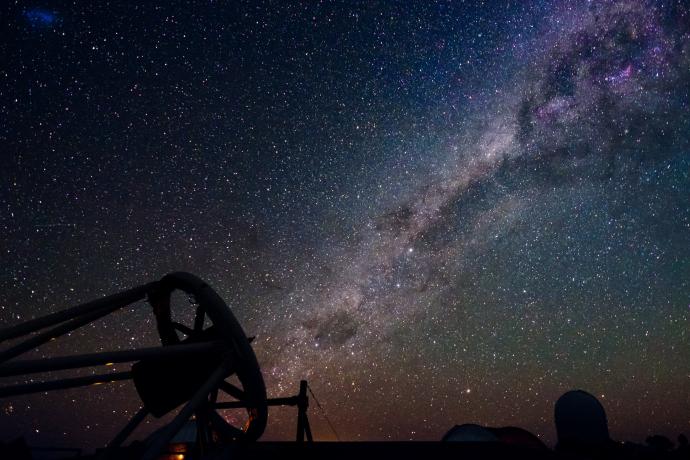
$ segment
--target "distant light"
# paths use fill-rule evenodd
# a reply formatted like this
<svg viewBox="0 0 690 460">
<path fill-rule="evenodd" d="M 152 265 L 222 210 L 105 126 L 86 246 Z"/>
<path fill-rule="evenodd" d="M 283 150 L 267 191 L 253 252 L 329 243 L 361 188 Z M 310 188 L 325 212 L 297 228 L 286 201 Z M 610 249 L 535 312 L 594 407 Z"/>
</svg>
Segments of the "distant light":
<svg viewBox="0 0 690 460">
<path fill-rule="evenodd" d="M 468 394 L 471 393 L 471 389 L 468 388 L 464 391 Z"/>
<path fill-rule="evenodd" d="M 54 25 L 57 21 L 58 17 L 55 13 L 49 10 L 41 8 L 33 8 L 24 12 L 24 16 L 31 25 L 35 27 L 48 27 Z"/>
</svg>

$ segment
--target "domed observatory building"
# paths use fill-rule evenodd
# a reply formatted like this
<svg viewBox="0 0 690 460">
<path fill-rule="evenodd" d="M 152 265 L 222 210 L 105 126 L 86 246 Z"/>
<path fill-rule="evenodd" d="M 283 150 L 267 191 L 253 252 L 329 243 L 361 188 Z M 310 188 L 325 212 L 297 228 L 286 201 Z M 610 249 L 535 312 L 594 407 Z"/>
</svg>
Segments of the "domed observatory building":
<svg viewBox="0 0 690 460">
<path fill-rule="evenodd" d="M 558 439 L 557 450 L 568 450 L 582 448 L 595 448 L 604 446 L 610 442 L 606 413 L 602 405 L 593 395 L 581 390 L 574 390 L 563 394 L 557 401 L 555 405 L 555 421 Z"/>
</svg>

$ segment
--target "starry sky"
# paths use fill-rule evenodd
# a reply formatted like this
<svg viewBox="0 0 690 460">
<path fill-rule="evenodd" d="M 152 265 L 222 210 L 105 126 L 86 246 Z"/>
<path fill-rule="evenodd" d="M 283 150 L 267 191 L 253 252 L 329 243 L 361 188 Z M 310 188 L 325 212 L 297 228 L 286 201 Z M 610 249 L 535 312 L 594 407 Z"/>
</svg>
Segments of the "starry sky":
<svg viewBox="0 0 690 460">
<path fill-rule="evenodd" d="M 578 387 L 596 395 L 607 409 L 612 438 L 641 441 L 651 432 L 673 436 L 690 430 L 690 9 L 683 0 L 355 1 L 7 2 L 0 9 L 0 254 L 0 325 L 9 325 L 150 281 L 176 270 L 191 271 L 210 283 L 231 307 L 253 342 L 271 397 L 296 393 L 299 380 L 306 377 L 342 440 L 436 440 L 455 424 L 518 425 L 554 443 L 553 404 L 563 392 Z M 129 382 L 0 401 L 3 439 L 23 435 L 33 444 L 95 447 L 109 440 L 140 406 Z M 151 309 L 143 302 L 32 352 L 37 358 L 157 344 Z M 293 409 L 271 410 L 265 439 L 292 439 L 296 417 Z M 317 439 L 335 439 L 321 411 L 312 404 L 310 418 Z M 181 315 L 194 313 L 182 298 L 176 305 Z"/>
</svg>

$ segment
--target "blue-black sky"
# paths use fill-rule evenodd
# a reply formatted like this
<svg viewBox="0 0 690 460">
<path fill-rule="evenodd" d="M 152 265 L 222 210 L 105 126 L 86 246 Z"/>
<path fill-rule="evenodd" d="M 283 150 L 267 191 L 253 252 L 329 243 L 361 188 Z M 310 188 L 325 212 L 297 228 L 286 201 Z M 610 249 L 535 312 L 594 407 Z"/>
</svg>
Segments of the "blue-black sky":
<svg viewBox="0 0 690 460">
<path fill-rule="evenodd" d="M 690 174 L 690 15 L 684 1 L 591 1 L 159 2 L 14 2 L 3 5 L 0 20 L 0 142 L 3 147 L 0 174 L 0 321 L 10 324 L 161 277 L 169 271 L 188 270 L 207 280 L 225 298 L 251 336 L 271 395 L 292 393 L 299 379 L 307 377 L 343 439 L 438 439 L 452 425 L 465 422 L 522 426 L 553 442 L 552 404 L 563 391 L 581 387 L 598 396 L 606 407 L 614 438 L 640 440 L 651 431 L 674 435 L 690 429 Z M 0 423 L 8 437 L 21 434 L 38 443 L 97 445 L 112 436 L 138 406 L 135 394 L 125 383 L 3 402 Z M 143 305 L 45 347 L 39 357 L 156 343 L 149 310 Z M 269 418 L 268 439 L 292 437 L 293 413 L 277 411 Z M 312 420 L 318 438 L 333 436 L 316 412 Z"/>
</svg>

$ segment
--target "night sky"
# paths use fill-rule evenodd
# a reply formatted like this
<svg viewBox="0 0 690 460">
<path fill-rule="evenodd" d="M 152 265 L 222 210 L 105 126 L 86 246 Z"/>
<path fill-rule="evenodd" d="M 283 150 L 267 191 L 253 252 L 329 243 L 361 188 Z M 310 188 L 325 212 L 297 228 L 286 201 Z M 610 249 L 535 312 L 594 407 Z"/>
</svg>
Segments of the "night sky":
<svg viewBox="0 0 690 460">
<path fill-rule="evenodd" d="M 690 433 L 690 7 L 685 1 L 279 1 L 225 2 L 7 2 L 0 11 L 0 326 L 9 325 L 186 270 L 208 281 L 229 304 L 253 342 L 271 397 L 296 394 L 299 379 L 307 378 L 342 440 L 434 440 L 459 423 L 521 426 L 554 443 L 553 403 L 565 391 L 579 387 L 597 396 L 607 410 L 613 439 L 641 441 L 650 433 Z M 140 406 L 130 382 L 0 401 L 2 441 L 22 434 L 33 444 L 95 447 L 109 440 Z M 157 344 L 151 308 L 142 303 L 41 348 L 34 356 L 53 356 Z M 293 408 L 271 411 L 265 439 L 292 439 L 296 418 Z M 317 439 L 335 439 L 320 410 L 313 404 L 309 413 Z"/>
</svg>

